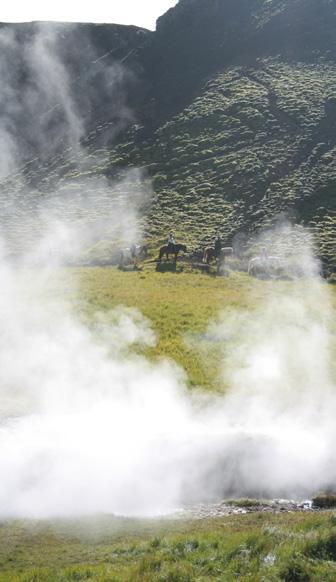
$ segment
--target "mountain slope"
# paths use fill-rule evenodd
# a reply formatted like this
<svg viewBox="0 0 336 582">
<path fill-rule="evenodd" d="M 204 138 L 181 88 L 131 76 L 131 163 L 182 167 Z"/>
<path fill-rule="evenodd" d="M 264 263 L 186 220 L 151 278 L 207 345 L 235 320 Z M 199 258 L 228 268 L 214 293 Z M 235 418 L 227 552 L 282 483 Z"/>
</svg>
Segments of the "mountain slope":
<svg viewBox="0 0 336 582">
<path fill-rule="evenodd" d="M 130 27 L 105 26 L 81 31 L 80 38 L 89 38 L 96 58 L 83 58 L 83 51 L 70 55 L 69 43 L 63 43 L 62 59 L 72 71 L 77 70 L 80 81 L 71 85 L 76 102 L 83 103 L 80 95 L 100 77 L 104 78 L 103 89 L 90 94 L 87 119 L 81 143 L 94 161 L 84 172 L 70 152 L 59 152 L 40 167 L 38 163 L 25 170 L 25 185 L 33 191 L 46 192 L 56 187 L 79 192 L 91 180 L 103 179 L 113 183 L 123 178 L 126 170 L 142 167 L 147 178 L 153 180 L 154 196 L 152 206 L 145 205 L 145 230 L 150 241 L 159 242 L 171 228 L 192 246 L 210 243 L 217 232 L 221 233 L 227 244 L 249 240 L 251 236 L 285 216 L 309 227 L 315 237 L 318 253 L 333 271 L 336 265 L 336 63 L 336 0 L 180 0 L 176 7 L 159 19 L 156 33 Z M 14 198 L 21 187 L 15 177 L 2 182 L 2 197 L 6 197 L 9 188 Z M 106 70 L 129 71 L 119 76 L 117 84 L 105 90 Z"/>
<path fill-rule="evenodd" d="M 216 232 L 220 232 L 229 245 L 237 235 L 256 232 L 259 228 L 268 226 L 282 214 L 309 225 L 316 233 L 320 254 L 333 263 L 335 252 L 336 205 L 335 200 L 336 178 L 336 113 L 331 96 L 336 88 L 336 67 L 334 62 L 314 63 L 285 62 L 276 58 L 259 59 L 254 66 L 228 68 L 208 81 L 195 100 L 179 114 L 157 129 L 153 137 L 136 147 L 133 141 L 115 149 L 116 167 L 120 162 L 121 151 L 126 164 L 145 165 L 153 176 L 157 197 L 150 214 L 149 231 L 150 236 L 159 236 L 163 225 L 176 230 L 194 244 L 210 242 Z"/>
</svg>

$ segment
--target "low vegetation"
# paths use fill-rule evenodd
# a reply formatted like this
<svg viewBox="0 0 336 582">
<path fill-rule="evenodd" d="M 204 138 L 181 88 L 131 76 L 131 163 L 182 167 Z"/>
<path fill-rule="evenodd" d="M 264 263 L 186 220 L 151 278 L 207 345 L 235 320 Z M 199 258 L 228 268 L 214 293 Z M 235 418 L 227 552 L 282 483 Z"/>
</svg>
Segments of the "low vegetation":
<svg viewBox="0 0 336 582">
<path fill-rule="evenodd" d="M 324 509 L 328 509 L 336 507 L 336 494 L 328 493 L 323 493 L 325 494 L 320 494 L 315 496 L 312 501 L 313 501 L 313 506 L 317 508 Z"/>
<path fill-rule="evenodd" d="M 103 517 L 72 522 L 43 523 L 21 522 L 1 525 L 0 532 L 0 582 L 69 582 L 73 581 L 118 582 L 148 581 L 163 582 L 201 582 L 222 581 L 277 582 L 333 582 L 336 576 L 336 519 L 333 513 L 309 514 L 280 514 L 276 515 L 261 513 L 211 520 L 144 522 Z"/>
</svg>

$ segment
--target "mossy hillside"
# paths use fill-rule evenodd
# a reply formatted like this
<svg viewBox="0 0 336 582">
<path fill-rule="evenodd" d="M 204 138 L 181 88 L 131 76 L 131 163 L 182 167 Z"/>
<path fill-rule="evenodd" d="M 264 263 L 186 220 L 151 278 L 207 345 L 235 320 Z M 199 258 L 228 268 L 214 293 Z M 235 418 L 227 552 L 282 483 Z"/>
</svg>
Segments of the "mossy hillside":
<svg viewBox="0 0 336 582">
<path fill-rule="evenodd" d="M 137 142 L 136 131 L 128 134 L 129 139 L 113 149 L 93 149 L 87 158 L 83 151 L 84 171 L 73 162 L 60 158 L 47 167 L 42 182 L 45 193 L 34 191 L 27 192 L 27 185 L 35 180 L 35 171 L 28 166 L 25 170 L 26 180 L 24 186 L 15 176 L 3 183 L 2 196 L 3 207 L 2 222 L 14 244 L 19 246 L 37 231 L 30 226 L 35 222 L 38 204 L 48 199 L 48 192 L 57 183 L 57 196 L 52 199 L 53 210 L 64 219 L 96 222 L 133 203 L 135 210 L 140 212 L 145 233 L 148 240 L 158 246 L 170 228 L 192 248 L 212 242 L 215 233 L 220 232 L 227 244 L 240 239 L 245 240 L 284 214 L 309 227 L 316 240 L 317 252 L 333 265 L 335 254 L 335 207 L 336 155 L 333 133 L 333 107 L 330 113 L 330 96 L 335 88 L 335 66 L 330 62 L 319 64 L 291 64 L 268 58 L 252 68 L 236 67 L 217 76 L 206 84 L 201 94 L 179 115 L 156 130 L 153 139 Z M 128 170 L 137 167 L 145 168 L 144 181 L 140 184 Z M 100 230 L 100 240 L 109 242 L 110 235 L 108 227 Z M 87 143 L 96 138 L 92 134 Z"/>
<path fill-rule="evenodd" d="M 309 227 L 316 240 L 317 252 L 333 265 L 335 260 L 335 211 L 336 151 L 333 131 L 334 113 L 329 104 L 331 95 L 335 89 L 336 70 L 333 63 L 287 63 L 274 59 L 266 59 L 249 68 L 235 67 L 208 81 L 200 95 L 180 114 L 156 130 L 152 138 L 137 143 L 136 133 L 129 133 L 129 139 L 113 149 L 93 150 L 88 159 L 87 170 L 83 172 L 68 161 L 63 163 L 63 176 L 59 179 L 59 164 L 49 167 L 44 179 L 46 191 L 58 182 L 59 210 L 64 217 L 76 218 L 76 212 L 93 221 L 106 216 L 106 208 L 117 211 L 119 204 L 133 199 L 138 206 L 142 194 L 135 195 L 127 170 L 138 167 L 145 168 L 145 180 L 142 186 L 144 204 L 140 204 L 146 236 L 149 241 L 163 241 L 167 230 L 173 228 L 178 237 L 193 247 L 211 243 L 215 233 L 220 232 L 228 245 L 241 236 L 246 240 L 262 228 L 271 225 L 279 216 L 287 216 Z M 8 185 L 17 210 L 8 227 L 10 231 L 23 233 L 26 227 L 28 198 L 14 181 Z M 152 196 L 144 193 L 150 191 L 152 185 L 154 192 Z M 91 204 L 80 204 L 91 198 Z M 102 231 L 102 239 L 109 236 Z"/>
<path fill-rule="evenodd" d="M 170 10 L 158 20 L 156 34 L 152 37 L 147 57 L 147 67 L 150 77 L 155 79 L 153 90 L 157 105 L 157 114 L 161 119 L 163 115 L 171 115 L 184 108 L 190 101 L 190 96 L 198 94 L 203 82 L 222 69 L 231 67 L 233 63 L 249 65 L 257 59 L 267 56 L 282 55 L 294 61 L 305 60 L 306 56 L 328 54 L 331 58 L 335 57 L 335 16 L 334 3 L 327 0 L 321 0 L 317 5 L 315 0 L 180 0 L 176 6 Z"/>
<path fill-rule="evenodd" d="M 193 244 L 207 244 L 212 241 L 215 233 L 220 232 L 229 245 L 240 233 L 248 236 L 275 222 L 279 215 L 285 215 L 309 227 L 315 237 L 318 253 L 334 264 L 336 251 L 335 226 L 336 151 L 333 128 L 336 121 L 336 112 L 330 104 L 330 97 L 335 91 L 336 69 L 333 62 L 307 63 L 283 62 L 277 59 L 259 60 L 254 67 L 233 67 L 207 82 L 199 96 L 181 113 L 156 131 L 153 139 L 136 146 L 133 141 L 124 144 L 111 153 L 109 171 L 112 175 L 124 165 L 144 166 L 153 178 L 154 200 L 149 215 L 147 230 L 149 237 L 156 238 L 171 227 Z"/>
<path fill-rule="evenodd" d="M 137 69 L 148 93 L 139 90 L 139 103 L 135 104 L 136 122 L 129 120 L 122 135 L 116 131 L 118 125 L 109 110 L 88 130 L 79 153 L 66 148 L 47 159 L 36 157 L 0 185 L 2 207 L 1 226 L 9 238 L 14 249 L 24 248 L 39 230 L 36 220 L 39 204 L 56 191 L 50 209 L 62 218 L 96 224 L 119 211 L 120 205 L 133 206 L 140 211 L 145 236 L 156 248 L 165 238 L 170 228 L 192 248 L 208 244 L 219 230 L 227 244 L 242 240 L 248 250 L 252 236 L 285 215 L 309 227 L 316 240 L 316 251 L 334 270 L 336 248 L 335 233 L 335 129 L 336 125 L 335 78 L 334 3 L 327 0 L 298 0 L 291 2 L 282 0 L 218 1 L 182 1 L 159 21 L 157 33 L 149 34 L 136 30 L 111 29 L 111 48 L 116 49 L 120 35 L 120 51 L 113 52 L 123 60 L 129 41 L 133 50 L 130 67 Z M 129 176 L 129 169 L 142 168 L 144 186 L 140 193 L 154 189 L 152 198 L 145 195 L 141 204 Z M 94 28 L 100 50 L 107 47 L 107 29 Z M 102 226 L 99 239 L 91 241 L 92 246 L 100 242 L 108 246 L 112 234 Z M 182 86 L 178 81 L 177 68 L 188 81 Z M 206 53 L 202 59 L 197 57 L 201 50 Z M 136 96 L 134 89 L 126 100 Z M 188 77 L 191 70 L 193 77 L 190 85 Z M 111 54 L 107 63 L 114 64 Z"/>
</svg>

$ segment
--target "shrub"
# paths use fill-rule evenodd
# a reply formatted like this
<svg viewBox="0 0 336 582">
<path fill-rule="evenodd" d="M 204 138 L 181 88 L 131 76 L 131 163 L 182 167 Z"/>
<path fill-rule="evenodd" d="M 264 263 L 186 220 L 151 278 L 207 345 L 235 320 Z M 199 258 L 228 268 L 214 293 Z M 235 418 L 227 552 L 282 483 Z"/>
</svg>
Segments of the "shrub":
<svg viewBox="0 0 336 582">
<path fill-rule="evenodd" d="M 310 582 L 312 578 L 311 577 L 310 568 L 308 564 L 301 558 L 295 556 L 291 558 L 281 570 L 280 573 L 280 579 L 286 582 Z"/>
<path fill-rule="evenodd" d="M 314 559 L 325 560 L 329 560 L 336 561 L 336 530 L 334 527 L 331 531 L 324 535 L 321 535 L 316 539 L 307 543 L 304 553 L 308 556 Z"/>
<path fill-rule="evenodd" d="M 336 507 L 336 495 L 334 494 L 322 494 L 314 497 L 312 501 L 313 501 L 313 505 L 314 507 L 323 509 L 328 508 Z"/>
</svg>

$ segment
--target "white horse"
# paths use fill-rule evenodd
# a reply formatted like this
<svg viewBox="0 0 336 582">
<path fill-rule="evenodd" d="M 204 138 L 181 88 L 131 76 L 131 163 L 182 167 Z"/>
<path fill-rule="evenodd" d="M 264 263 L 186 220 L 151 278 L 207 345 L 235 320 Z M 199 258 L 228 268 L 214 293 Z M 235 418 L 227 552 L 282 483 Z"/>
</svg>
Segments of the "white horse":
<svg viewBox="0 0 336 582">
<path fill-rule="evenodd" d="M 234 251 L 233 247 L 223 247 L 220 252 L 219 259 L 221 259 L 225 260 L 226 257 L 233 257 L 234 253 Z"/>
<path fill-rule="evenodd" d="M 258 256 L 253 258 L 249 261 L 248 270 L 248 275 L 257 277 L 260 276 L 274 276 L 276 272 L 281 266 L 281 261 L 279 257 L 275 256 Z"/>
</svg>

